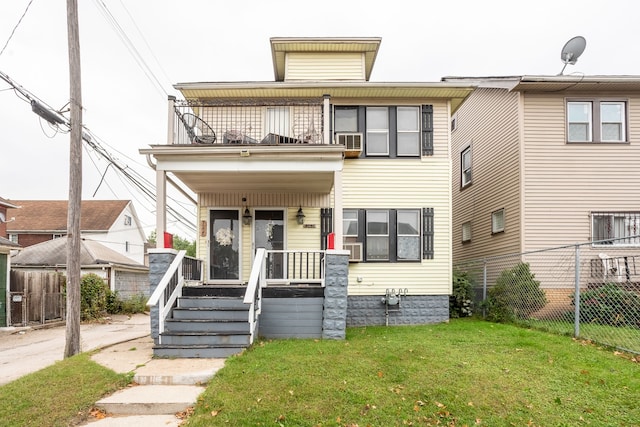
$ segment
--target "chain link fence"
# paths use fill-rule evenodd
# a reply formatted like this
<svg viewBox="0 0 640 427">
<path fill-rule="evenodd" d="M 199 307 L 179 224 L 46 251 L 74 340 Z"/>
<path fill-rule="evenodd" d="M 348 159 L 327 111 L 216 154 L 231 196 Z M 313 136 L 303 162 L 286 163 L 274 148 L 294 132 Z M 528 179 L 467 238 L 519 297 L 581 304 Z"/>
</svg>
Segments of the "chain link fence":
<svg viewBox="0 0 640 427">
<path fill-rule="evenodd" d="M 521 324 L 555 333 L 570 335 L 640 355 L 640 248 L 622 248 L 609 239 L 604 245 L 587 243 L 463 262 L 454 265 L 456 271 L 465 275 L 471 281 L 475 295 L 474 306 L 488 320 Z"/>
</svg>

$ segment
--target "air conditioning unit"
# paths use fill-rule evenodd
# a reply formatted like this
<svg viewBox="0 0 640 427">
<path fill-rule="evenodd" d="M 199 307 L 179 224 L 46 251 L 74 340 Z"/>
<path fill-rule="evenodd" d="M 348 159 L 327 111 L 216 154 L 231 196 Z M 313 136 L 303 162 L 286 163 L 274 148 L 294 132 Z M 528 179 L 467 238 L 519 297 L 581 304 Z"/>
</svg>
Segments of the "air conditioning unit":
<svg viewBox="0 0 640 427">
<path fill-rule="evenodd" d="M 338 133 L 336 135 L 337 143 L 345 146 L 345 157 L 350 158 L 354 158 L 359 157 L 362 150 L 363 133 Z"/>
<path fill-rule="evenodd" d="M 363 259 L 363 250 L 362 243 L 344 243 L 343 245 L 344 249 L 350 252 L 349 258 L 349 262 L 361 262 Z"/>
</svg>

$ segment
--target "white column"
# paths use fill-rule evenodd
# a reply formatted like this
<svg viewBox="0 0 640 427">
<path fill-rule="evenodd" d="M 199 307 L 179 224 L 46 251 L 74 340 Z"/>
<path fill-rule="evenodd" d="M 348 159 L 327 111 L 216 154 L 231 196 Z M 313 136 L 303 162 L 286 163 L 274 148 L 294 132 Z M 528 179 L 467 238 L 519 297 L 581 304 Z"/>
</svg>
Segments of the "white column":
<svg viewBox="0 0 640 427">
<path fill-rule="evenodd" d="M 156 241 L 156 248 L 164 248 L 164 233 L 166 230 L 166 171 L 157 169 L 156 172 L 156 234 L 157 232 Z"/>
<path fill-rule="evenodd" d="M 323 97 L 323 144 L 332 144 L 333 142 L 331 137 L 330 128 L 330 119 L 331 115 L 330 104 L 330 96 L 325 94 Z"/>
<path fill-rule="evenodd" d="M 176 97 L 170 95 L 168 98 L 168 120 L 167 141 L 167 145 L 174 145 L 175 127 L 175 120 L 176 116 L 175 111 L 175 103 Z"/>
<path fill-rule="evenodd" d="M 335 250 L 343 250 L 343 196 L 342 175 L 342 171 L 334 171 L 334 213 L 333 211 L 334 222 L 335 246 Z"/>
</svg>

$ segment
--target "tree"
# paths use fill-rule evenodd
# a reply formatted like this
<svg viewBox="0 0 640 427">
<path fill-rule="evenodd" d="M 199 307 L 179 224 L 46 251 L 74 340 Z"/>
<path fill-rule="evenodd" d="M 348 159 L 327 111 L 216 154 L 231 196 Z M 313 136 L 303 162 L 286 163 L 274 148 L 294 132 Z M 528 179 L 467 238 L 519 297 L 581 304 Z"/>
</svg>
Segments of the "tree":
<svg viewBox="0 0 640 427">
<path fill-rule="evenodd" d="M 181 237 L 177 235 L 173 235 L 173 249 L 180 250 L 186 250 L 186 256 L 196 257 L 196 242 Z M 147 240 L 151 246 L 155 246 L 157 237 L 157 233 L 154 229 L 149 235 Z"/>
</svg>

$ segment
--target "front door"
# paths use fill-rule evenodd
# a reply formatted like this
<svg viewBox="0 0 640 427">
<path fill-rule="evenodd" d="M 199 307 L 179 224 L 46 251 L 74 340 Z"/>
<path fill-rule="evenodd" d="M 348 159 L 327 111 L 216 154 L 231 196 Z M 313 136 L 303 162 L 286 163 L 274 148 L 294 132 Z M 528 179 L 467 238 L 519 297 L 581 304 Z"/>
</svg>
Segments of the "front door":
<svg viewBox="0 0 640 427">
<path fill-rule="evenodd" d="M 240 276 L 240 235 L 239 210 L 212 210 L 210 213 L 210 257 L 209 278 L 212 280 L 221 280 L 238 281 Z"/>
<path fill-rule="evenodd" d="M 284 214 L 283 210 L 255 210 L 254 238 L 255 248 L 264 248 L 268 250 L 280 251 L 284 249 Z M 271 253 L 267 260 L 267 279 L 280 279 L 284 278 L 284 253 Z"/>
</svg>

